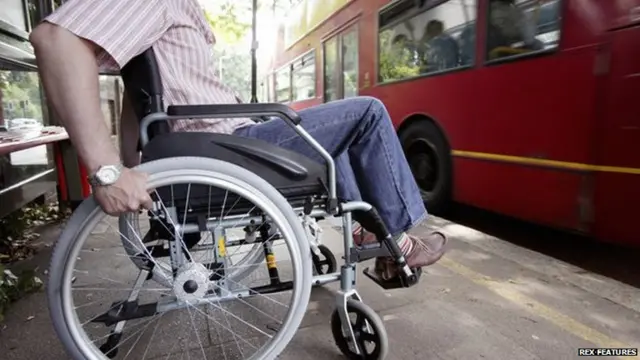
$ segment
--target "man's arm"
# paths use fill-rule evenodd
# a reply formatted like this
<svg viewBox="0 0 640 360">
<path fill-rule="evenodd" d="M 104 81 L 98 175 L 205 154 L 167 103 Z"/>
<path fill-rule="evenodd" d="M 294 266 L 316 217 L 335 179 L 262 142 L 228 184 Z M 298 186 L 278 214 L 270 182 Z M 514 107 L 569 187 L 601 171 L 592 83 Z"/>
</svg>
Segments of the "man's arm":
<svg viewBox="0 0 640 360">
<path fill-rule="evenodd" d="M 96 58 L 97 46 L 91 42 L 80 38 L 64 28 L 45 22 L 37 27 L 31 34 L 30 39 L 35 51 L 39 73 L 48 99 L 53 109 L 69 134 L 70 138 L 80 157 L 90 173 L 94 173 L 98 168 L 104 165 L 111 165 L 120 163 L 120 159 L 110 136 L 100 105 L 99 82 L 99 72 Z"/>
<path fill-rule="evenodd" d="M 70 137 L 82 160 L 92 173 L 103 165 L 114 165 L 120 162 L 117 150 L 111 139 L 108 128 L 100 108 L 99 83 L 99 66 L 122 68 L 135 56 L 151 46 L 161 37 L 172 24 L 165 0 L 137 0 L 133 1 L 111 0 L 68 0 L 34 29 L 30 37 L 34 48 L 43 85 L 51 106 L 68 132 Z"/>
<path fill-rule="evenodd" d="M 120 122 L 120 152 L 124 165 L 128 167 L 133 167 L 139 165 L 140 159 L 140 155 L 138 150 L 139 134 L 139 126 L 137 117 L 127 95 L 126 90 L 123 95 L 122 112 Z"/>
</svg>

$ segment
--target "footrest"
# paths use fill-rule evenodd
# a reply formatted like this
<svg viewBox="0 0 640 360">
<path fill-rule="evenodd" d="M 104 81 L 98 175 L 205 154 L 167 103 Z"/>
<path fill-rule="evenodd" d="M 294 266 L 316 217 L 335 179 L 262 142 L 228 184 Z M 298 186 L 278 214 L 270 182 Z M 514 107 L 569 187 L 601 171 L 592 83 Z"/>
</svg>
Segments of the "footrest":
<svg viewBox="0 0 640 360">
<path fill-rule="evenodd" d="M 422 272 L 422 268 L 416 268 L 412 269 L 413 275 L 408 278 L 402 275 L 400 275 L 390 280 L 385 280 L 381 278 L 372 270 L 365 268 L 362 273 L 384 289 L 387 290 L 403 288 L 408 288 L 418 283 L 420 279 Z"/>
</svg>

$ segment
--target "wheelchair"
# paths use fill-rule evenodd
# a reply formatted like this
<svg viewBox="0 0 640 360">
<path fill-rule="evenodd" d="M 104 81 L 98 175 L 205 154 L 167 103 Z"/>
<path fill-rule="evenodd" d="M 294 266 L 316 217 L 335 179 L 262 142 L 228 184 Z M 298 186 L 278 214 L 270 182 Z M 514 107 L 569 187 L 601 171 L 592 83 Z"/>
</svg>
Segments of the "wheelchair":
<svg viewBox="0 0 640 360">
<path fill-rule="evenodd" d="M 127 95 L 140 122 L 140 148 L 143 162 L 136 168 L 149 174 L 148 187 L 154 201 L 152 210 L 120 215 L 116 220 L 105 215 L 92 197 L 83 202 L 71 216 L 55 246 L 50 266 L 47 296 L 54 329 L 72 359 L 147 358 L 173 357 L 274 359 L 284 352 L 301 325 L 307 311 L 312 287 L 339 281 L 330 328 L 337 347 L 349 359 L 384 359 L 388 352 L 388 339 L 381 318 L 365 304 L 356 289 L 356 264 L 380 256 L 392 256 L 402 271 L 396 282 L 384 282 L 368 269 L 363 269 L 365 275 L 386 289 L 411 287 L 419 281 L 422 269 L 411 269 L 374 208 L 369 203 L 340 201 L 336 193 L 336 170 L 331 156 L 302 128 L 299 114 L 283 104 L 234 104 L 170 106 L 165 110 L 162 98 L 162 85 L 153 49 L 148 49 L 130 61 L 121 71 Z M 280 116 L 323 157 L 323 163 L 259 140 L 202 132 L 168 132 L 168 122 L 180 119 L 247 117 L 258 119 L 265 116 Z M 344 238 L 344 263 L 338 269 L 333 252 L 321 242 L 322 229 L 317 223 L 330 217 L 341 218 Z M 354 245 L 352 219 L 376 235 L 378 243 L 359 246 Z M 262 303 L 267 309 L 250 316 L 262 319 L 261 325 L 254 326 L 232 313 L 252 314 Z M 284 312 L 283 297 L 290 296 L 288 310 L 281 321 L 271 319 Z M 245 326 L 241 332 L 222 335 L 233 323 Z M 87 316 L 88 310 L 104 304 L 107 308 Z M 124 268 L 134 275 L 131 280 L 122 280 Z M 291 265 L 280 266 L 275 257 L 291 261 Z M 187 337 L 187 330 L 201 328 L 194 337 Z M 158 334 L 159 324 L 165 320 L 170 324 Z M 138 342 L 149 337 L 149 345 L 143 348 Z M 85 281 L 97 272 L 95 283 Z M 116 232 L 114 236 L 105 235 L 108 228 Z M 262 345 L 254 345 L 259 338 L 267 341 Z M 171 314 L 187 310 L 180 318 Z M 214 338 L 220 340 L 220 345 L 211 345 Z M 163 338 L 151 345 L 154 336 Z M 103 251 L 94 248 L 101 245 L 107 246 Z M 263 279 L 256 274 L 267 272 Z"/>
</svg>

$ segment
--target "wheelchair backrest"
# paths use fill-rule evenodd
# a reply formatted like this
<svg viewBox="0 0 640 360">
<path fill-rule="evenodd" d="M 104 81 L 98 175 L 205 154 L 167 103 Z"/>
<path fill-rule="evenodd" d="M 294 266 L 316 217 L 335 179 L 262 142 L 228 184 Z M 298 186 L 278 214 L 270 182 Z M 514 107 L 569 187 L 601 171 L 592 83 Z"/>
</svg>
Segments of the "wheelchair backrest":
<svg viewBox="0 0 640 360">
<path fill-rule="evenodd" d="M 151 47 L 146 50 L 129 61 L 121 70 L 121 76 L 123 80 L 126 93 L 137 117 L 139 122 L 146 116 L 152 113 L 161 112 L 165 111 L 164 104 L 162 96 L 163 92 L 163 88 L 158 65 L 153 48 Z M 152 124 L 148 130 L 149 140 L 155 136 L 169 131 L 168 124 L 163 121 Z"/>
</svg>

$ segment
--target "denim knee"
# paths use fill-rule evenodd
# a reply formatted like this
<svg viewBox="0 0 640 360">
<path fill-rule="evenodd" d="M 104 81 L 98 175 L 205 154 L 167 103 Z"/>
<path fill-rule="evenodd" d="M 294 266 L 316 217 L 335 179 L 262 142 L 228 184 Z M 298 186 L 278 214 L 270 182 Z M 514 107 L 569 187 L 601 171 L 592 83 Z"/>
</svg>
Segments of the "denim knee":
<svg viewBox="0 0 640 360">
<path fill-rule="evenodd" d="M 389 115 L 386 107 L 382 101 L 374 97 L 368 96 L 362 96 L 368 103 L 369 113 L 374 116 L 368 116 L 371 118 L 370 121 L 374 122 L 376 126 L 383 126 L 382 130 L 387 130 L 395 133 L 394 127 Z"/>
<path fill-rule="evenodd" d="M 391 122 L 386 108 L 382 101 L 377 98 L 370 96 L 359 96 L 355 97 L 349 98 L 343 100 L 352 106 L 358 107 L 364 111 L 363 116 L 363 121 L 368 121 L 375 122 L 386 121 Z"/>
<path fill-rule="evenodd" d="M 386 112 L 386 108 L 382 101 L 372 96 L 358 96 L 353 98 L 349 98 L 349 100 L 353 100 L 358 102 L 362 104 L 371 110 L 377 112 L 383 111 Z"/>
</svg>

